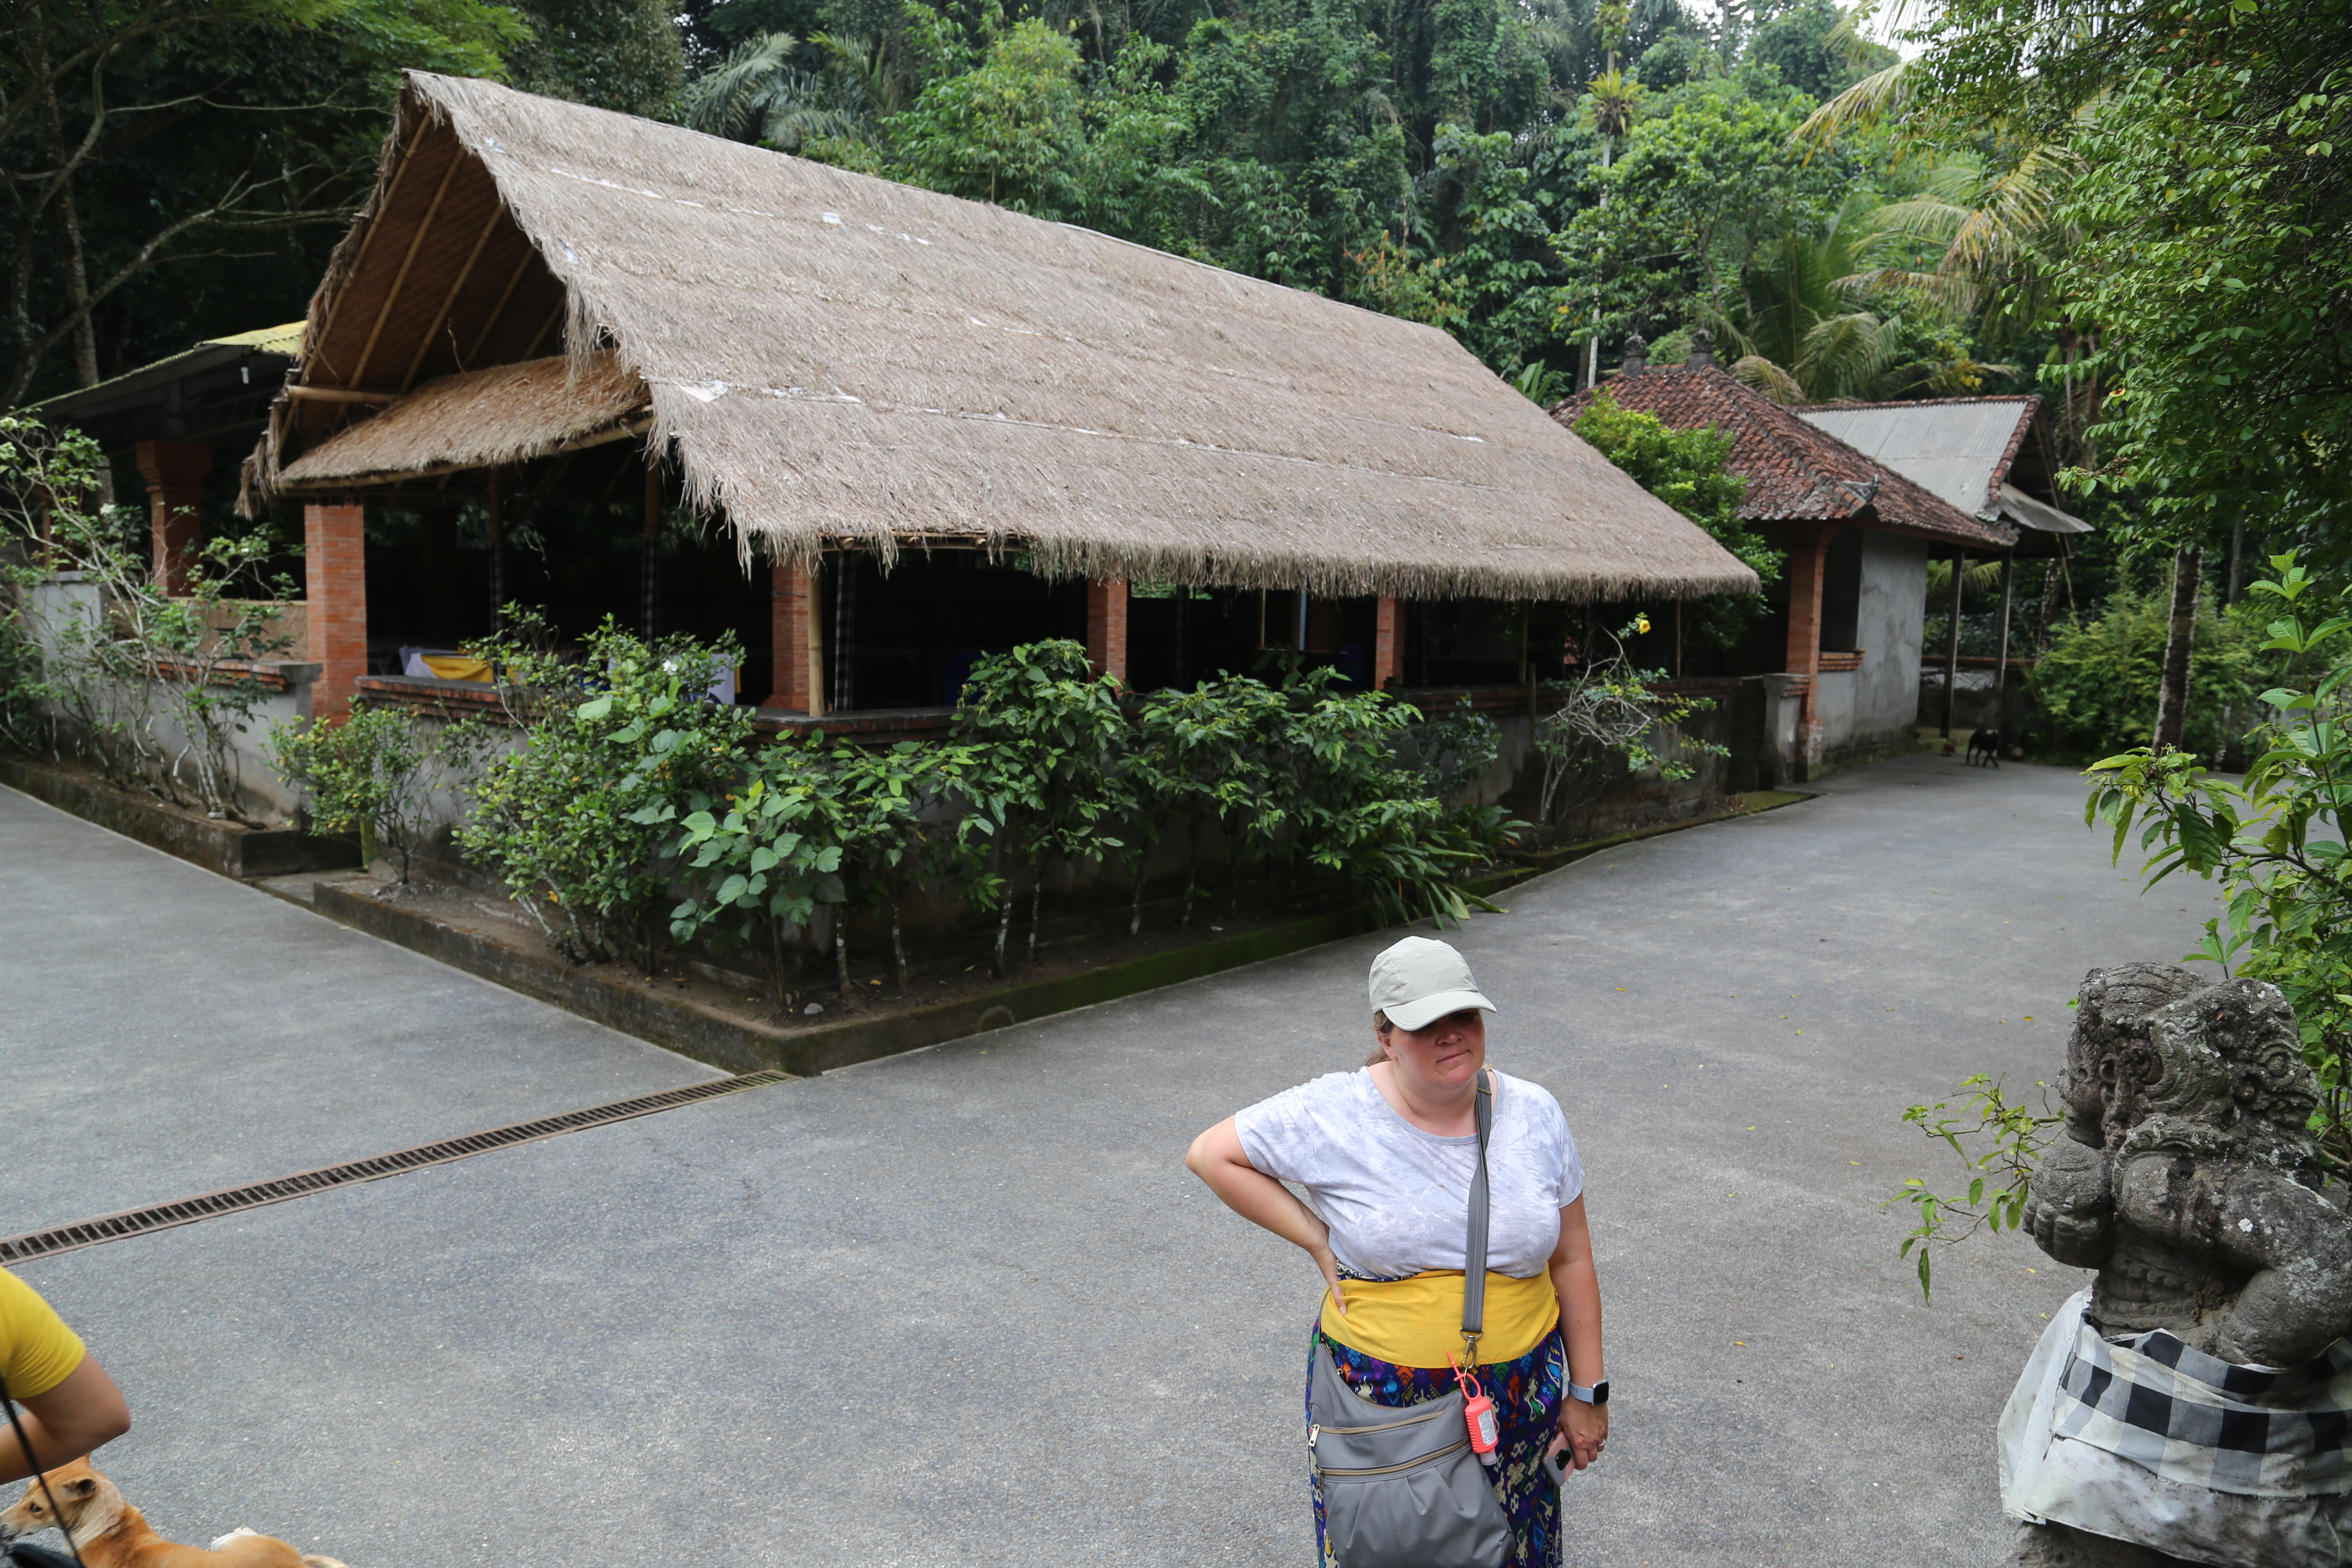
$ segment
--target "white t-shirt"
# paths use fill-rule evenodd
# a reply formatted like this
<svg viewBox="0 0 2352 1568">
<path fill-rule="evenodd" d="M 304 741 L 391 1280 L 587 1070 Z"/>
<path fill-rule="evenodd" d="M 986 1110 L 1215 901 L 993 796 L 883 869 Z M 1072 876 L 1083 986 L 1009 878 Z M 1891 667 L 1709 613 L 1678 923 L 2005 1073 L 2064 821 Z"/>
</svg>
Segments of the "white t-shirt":
<svg viewBox="0 0 2352 1568">
<path fill-rule="evenodd" d="M 1244 1109 L 1234 1119 L 1249 1163 L 1261 1173 L 1304 1186 L 1330 1228 L 1333 1253 L 1346 1274 L 1371 1279 L 1402 1279 L 1424 1271 L 1465 1269 L 1468 1195 L 1477 1157 L 1476 1136 L 1438 1137 L 1412 1126 L 1386 1101 L 1367 1068 L 1323 1076 Z M 1494 1071 L 1496 1091 L 1489 1145 L 1489 1271 L 1524 1279 L 1542 1273 L 1559 1241 L 1559 1210 L 1580 1198 L 1585 1179 L 1570 1131 L 1556 1098 L 1538 1085 Z"/>
</svg>

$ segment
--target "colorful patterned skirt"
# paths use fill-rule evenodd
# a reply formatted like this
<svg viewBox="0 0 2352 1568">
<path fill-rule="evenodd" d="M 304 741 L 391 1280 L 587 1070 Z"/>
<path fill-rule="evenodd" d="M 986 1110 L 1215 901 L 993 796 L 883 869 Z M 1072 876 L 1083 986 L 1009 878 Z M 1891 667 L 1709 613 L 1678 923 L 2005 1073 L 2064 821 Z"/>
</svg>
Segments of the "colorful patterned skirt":
<svg viewBox="0 0 2352 1568">
<path fill-rule="evenodd" d="M 1560 1332 L 1556 1327 L 1535 1349 L 1515 1361 L 1477 1367 L 1479 1381 L 1495 1404 L 1501 1434 L 1501 1461 L 1492 1476 L 1513 1536 L 1509 1568 L 1559 1568 L 1563 1559 L 1559 1530 L 1559 1493 L 1540 1461 L 1553 1439 L 1564 1388 L 1566 1358 Z M 1391 1364 L 1328 1339 L 1318 1326 L 1309 1338 L 1310 1390 L 1307 1420 L 1311 1426 L 1311 1365 L 1318 1342 L 1328 1345 L 1340 1377 L 1360 1395 L 1380 1405 L 1400 1408 L 1445 1395 L 1456 1386 L 1451 1369 L 1421 1369 Z M 1310 1468 L 1319 1568 L 1337 1568 L 1326 1538 L 1324 1502 Z"/>
</svg>

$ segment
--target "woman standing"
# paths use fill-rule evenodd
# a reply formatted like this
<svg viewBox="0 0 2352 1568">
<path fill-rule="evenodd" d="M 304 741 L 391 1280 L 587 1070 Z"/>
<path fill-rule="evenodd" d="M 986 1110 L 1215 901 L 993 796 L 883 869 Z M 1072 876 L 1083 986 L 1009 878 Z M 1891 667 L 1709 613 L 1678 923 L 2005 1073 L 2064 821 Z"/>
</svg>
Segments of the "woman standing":
<svg viewBox="0 0 2352 1568">
<path fill-rule="evenodd" d="M 1551 1568 L 1561 1562 L 1558 1493 L 1542 1463 L 1549 1452 L 1580 1470 L 1599 1458 L 1608 1432 L 1600 1299 L 1582 1200 L 1583 1172 L 1559 1102 L 1540 1086 L 1485 1068 L 1485 1012 L 1494 1011 L 1461 955 L 1447 943 L 1413 936 L 1385 950 L 1371 964 L 1370 995 L 1377 1049 L 1366 1068 L 1323 1076 L 1244 1110 L 1200 1135 L 1186 1163 L 1231 1209 L 1308 1253 L 1328 1284 L 1308 1358 L 1326 1346 L 1348 1387 L 1372 1403 L 1401 1408 L 1453 1394 L 1466 1349 L 1501 1424 L 1499 1462 L 1489 1471 L 1510 1531 L 1510 1568 Z M 1482 1075 L 1494 1099 L 1486 1157 L 1490 1198 L 1483 1336 L 1466 1347 L 1463 1325 L 1470 1194 L 1480 1155 L 1475 1104 Z M 1328 1568 L 1335 1562 L 1324 1532 L 1324 1498 L 1315 1483 L 1318 1554 Z M 1305 1186 L 1323 1218 L 1295 1198 L 1281 1182 Z"/>
</svg>

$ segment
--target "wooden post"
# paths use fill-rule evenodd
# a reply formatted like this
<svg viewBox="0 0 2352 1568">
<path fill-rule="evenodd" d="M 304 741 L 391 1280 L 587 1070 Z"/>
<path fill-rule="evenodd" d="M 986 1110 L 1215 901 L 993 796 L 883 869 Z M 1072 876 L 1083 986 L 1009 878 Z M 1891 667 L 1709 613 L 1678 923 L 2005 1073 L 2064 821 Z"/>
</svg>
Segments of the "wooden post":
<svg viewBox="0 0 2352 1568">
<path fill-rule="evenodd" d="M 339 726 L 349 718 L 356 680 L 368 672 L 368 624 L 364 551 L 364 507 L 359 504 L 312 504 L 305 506 L 305 551 L 309 658 L 323 668 L 311 689 L 311 718 L 326 726 Z"/>
<path fill-rule="evenodd" d="M 1536 663 L 1531 644 L 1531 606 L 1523 603 L 1519 628 L 1520 674 L 1528 688 L 1528 715 L 1532 723 L 1538 716 L 1538 679 Z"/>
<path fill-rule="evenodd" d="M 2002 720 L 2002 699 L 2004 695 L 2008 663 L 2012 596 L 2013 551 L 2004 551 L 2000 572 L 2000 596 L 1998 641 L 1994 681 L 1994 726 L 1999 729 Z"/>
<path fill-rule="evenodd" d="M 1955 551 L 1952 560 L 1952 573 L 1949 596 L 1948 638 L 1945 663 L 1945 687 L 1941 730 L 1941 737 L 1948 741 L 1953 735 L 1956 713 L 1962 588 L 1962 580 L 1966 561 L 1964 551 Z"/>
<path fill-rule="evenodd" d="M 1371 683 L 1375 690 L 1386 690 L 1402 683 L 1402 611 L 1399 599 L 1384 595 L 1377 599 L 1374 656 Z"/>
<path fill-rule="evenodd" d="M 1790 593 L 1785 667 L 1789 673 L 1808 678 L 1802 682 L 1797 739 L 1796 776 L 1800 781 L 1812 778 L 1821 742 L 1816 690 L 1821 652 L 1821 623 L 1829 546 L 1837 528 L 1834 524 L 1820 524 L 1808 529 L 1790 527 L 1788 576 Z"/>
<path fill-rule="evenodd" d="M 1124 578 L 1088 583 L 1087 590 L 1087 647 L 1088 659 L 1097 674 L 1108 674 L 1124 685 L 1128 672 L 1129 585 Z"/>
<path fill-rule="evenodd" d="M 817 716 L 824 712 L 821 679 L 821 629 L 819 622 L 816 574 L 797 562 L 778 560 L 772 563 L 772 682 L 768 706 Z"/>
<path fill-rule="evenodd" d="M 659 595 L 658 541 L 661 520 L 661 485 L 658 457 L 649 437 L 646 449 L 643 496 L 642 603 L 642 635 L 648 643 L 656 636 Z"/>
<path fill-rule="evenodd" d="M 458 641 L 463 619 L 456 564 L 457 519 L 450 506 L 426 506 L 420 509 L 420 535 L 432 637 L 438 640 Z"/>
<path fill-rule="evenodd" d="M 488 539 L 488 582 L 493 633 L 504 630 L 503 532 L 503 469 L 493 467 L 488 474 L 487 528 Z"/>
<path fill-rule="evenodd" d="M 151 511 L 152 569 L 154 579 L 170 596 L 187 594 L 187 572 L 202 548 L 201 485 L 213 462 L 212 447 L 203 443 L 152 440 L 136 444 L 135 460 L 148 488 Z"/>
</svg>

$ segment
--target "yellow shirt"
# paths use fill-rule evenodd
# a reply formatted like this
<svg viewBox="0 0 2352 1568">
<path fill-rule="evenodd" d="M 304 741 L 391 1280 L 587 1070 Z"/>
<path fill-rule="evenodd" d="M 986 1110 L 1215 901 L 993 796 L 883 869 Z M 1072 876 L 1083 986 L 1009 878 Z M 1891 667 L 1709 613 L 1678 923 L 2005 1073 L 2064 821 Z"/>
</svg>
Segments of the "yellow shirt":
<svg viewBox="0 0 2352 1568">
<path fill-rule="evenodd" d="M 57 1387 L 76 1370 L 86 1354 L 84 1344 L 37 1292 L 12 1274 L 0 1269 L 0 1378 L 5 1378 L 7 1394 L 18 1400 L 37 1396 Z"/>
<path fill-rule="evenodd" d="M 1319 1327 L 1330 1340 L 1393 1364 L 1420 1368 L 1444 1368 L 1449 1354 L 1458 1362 L 1465 1350 L 1461 1331 L 1465 1278 L 1460 1270 L 1436 1270 L 1392 1281 L 1343 1280 L 1349 1311 L 1341 1316 L 1326 1290 Z M 1559 1298 L 1549 1271 L 1523 1279 L 1488 1271 L 1478 1364 L 1490 1365 L 1517 1359 L 1536 1348 L 1559 1321 Z"/>
</svg>

